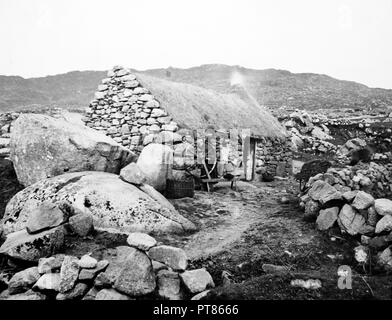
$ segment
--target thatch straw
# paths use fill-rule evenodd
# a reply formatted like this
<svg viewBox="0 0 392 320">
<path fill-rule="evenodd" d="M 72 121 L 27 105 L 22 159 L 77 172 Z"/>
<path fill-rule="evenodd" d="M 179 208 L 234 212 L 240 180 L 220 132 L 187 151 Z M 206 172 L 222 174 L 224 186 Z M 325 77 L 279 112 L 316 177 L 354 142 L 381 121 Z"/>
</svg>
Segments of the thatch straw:
<svg viewBox="0 0 392 320">
<path fill-rule="evenodd" d="M 245 129 L 249 129 L 253 137 L 284 137 L 286 132 L 276 119 L 263 107 L 255 103 L 245 101 L 235 94 L 223 94 L 193 85 L 168 81 L 143 74 L 135 73 L 141 84 L 151 92 L 170 116 L 178 123 L 179 127 L 194 130 L 212 128 L 218 130 L 222 129 L 227 130 L 236 129 L 240 130 Z"/>
</svg>

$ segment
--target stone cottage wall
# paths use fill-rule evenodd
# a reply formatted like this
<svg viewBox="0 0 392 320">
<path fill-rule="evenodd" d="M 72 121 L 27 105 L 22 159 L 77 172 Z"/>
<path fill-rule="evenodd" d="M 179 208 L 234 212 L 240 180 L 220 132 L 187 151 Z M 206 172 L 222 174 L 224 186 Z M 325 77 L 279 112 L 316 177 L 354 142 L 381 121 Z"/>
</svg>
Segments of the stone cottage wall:
<svg viewBox="0 0 392 320">
<path fill-rule="evenodd" d="M 188 131 L 179 128 L 177 123 L 166 112 L 148 89 L 143 87 L 129 69 L 116 66 L 108 72 L 107 77 L 102 80 L 94 97 L 86 111 L 86 115 L 83 120 L 87 126 L 105 133 L 119 143 L 136 153 L 140 153 L 144 146 L 150 143 L 163 143 L 173 145 L 174 153 L 174 169 L 183 170 L 189 166 L 192 146 L 194 146 L 194 159 L 196 164 L 198 137 L 193 133 L 190 141 L 185 142 Z M 267 166 L 268 171 L 274 174 L 279 173 L 283 175 L 291 171 L 291 153 L 285 142 L 278 139 L 262 139 L 257 145 L 256 158 L 258 167 Z M 234 156 L 238 158 L 238 164 L 242 159 L 241 145 L 239 143 L 237 152 L 231 152 L 228 159 L 232 161 Z M 220 146 L 218 142 L 217 148 L 218 154 Z"/>
<path fill-rule="evenodd" d="M 103 131 L 117 142 L 137 153 L 141 151 L 142 147 L 152 141 L 155 136 L 160 136 L 163 141 L 168 140 L 168 137 L 172 137 L 174 132 L 178 130 L 178 126 L 154 98 L 148 89 L 142 87 L 134 75 L 127 69 L 120 67 L 115 67 L 107 73 L 107 78 L 103 79 L 89 107 L 86 111 L 87 115 L 84 119 L 86 125 L 97 130 Z"/>
<path fill-rule="evenodd" d="M 266 171 L 272 175 L 283 176 L 292 175 L 292 160 L 291 141 L 291 137 L 286 138 L 264 138 L 257 140 L 256 145 L 256 171 L 261 168 L 266 168 Z"/>
</svg>

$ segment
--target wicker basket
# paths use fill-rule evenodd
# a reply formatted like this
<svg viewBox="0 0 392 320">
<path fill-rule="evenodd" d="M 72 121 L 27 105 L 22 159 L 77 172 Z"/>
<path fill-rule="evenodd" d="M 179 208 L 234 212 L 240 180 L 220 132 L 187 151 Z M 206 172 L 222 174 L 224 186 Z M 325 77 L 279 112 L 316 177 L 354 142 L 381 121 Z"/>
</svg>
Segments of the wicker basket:
<svg viewBox="0 0 392 320">
<path fill-rule="evenodd" d="M 166 188 L 166 194 L 167 198 L 171 199 L 175 199 L 187 197 L 193 197 L 194 195 L 195 184 L 193 178 L 188 178 L 190 179 L 182 180 L 177 180 L 167 179 Z"/>
</svg>

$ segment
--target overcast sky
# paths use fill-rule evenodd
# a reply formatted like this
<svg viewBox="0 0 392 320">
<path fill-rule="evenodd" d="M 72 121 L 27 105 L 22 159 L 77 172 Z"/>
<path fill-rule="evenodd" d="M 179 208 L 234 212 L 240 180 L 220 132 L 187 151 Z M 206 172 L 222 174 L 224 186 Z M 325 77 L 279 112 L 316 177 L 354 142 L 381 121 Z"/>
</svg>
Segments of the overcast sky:
<svg viewBox="0 0 392 320">
<path fill-rule="evenodd" d="M 0 74 L 34 77 L 67 72 L 74 70 L 106 70 L 117 64 L 138 69 L 158 68 L 171 66 L 184 68 L 209 63 L 219 63 L 259 69 L 271 68 L 284 69 L 294 72 L 310 72 L 327 74 L 340 79 L 357 81 L 373 87 L 392 88 L 392 0 L 328 0 L 323 1 L 303 0 L 144 0 L 0 0 Z"/>
</svg>

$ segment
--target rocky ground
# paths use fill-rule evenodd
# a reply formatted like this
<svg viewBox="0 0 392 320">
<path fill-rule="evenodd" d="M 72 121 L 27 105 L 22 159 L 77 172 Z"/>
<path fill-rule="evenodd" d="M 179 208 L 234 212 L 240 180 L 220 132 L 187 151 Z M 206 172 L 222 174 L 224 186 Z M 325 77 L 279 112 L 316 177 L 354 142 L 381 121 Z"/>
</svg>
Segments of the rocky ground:
<svg viewBox="0 0 392 320">
<path fill-rule="evenodd" d="M 211 274 L 216 287 L 208 292 L 207 298 L 214 299 L 392 299 L 392 275 L 360 265 L 354 258 L 354 248 L 361 244 L 358 238 L 343 235 L 335 228 L 322 232 L 317 230 L 315 221 L 306 221 L 298 200 L 299 186 L 292 178 L 276 180 L 272 182 L 239 182 L 237 191 L 230 190 L 229 183 L 219 183 L 211 193 L 196 191 L 194 198 L 186 198 L 170 201 L 180 213 L 198 227 L 198 231 L 179 236 L 173 234 L 162 237 L 156 237 L 158 243 L 183 248 L 189 260 L 188 270 L 204 268 Z M 100 233 L 81 239 L 68 237 L 63 250 L 65 254 L 79 257 L 89 253 L 98 260 L 104 259 L 107 251 L 126 244 L 126 237 L 108 233 Z M 18 182 L 10 160 L 0 159 L 0 219 L 8 202 L 22 187 Z M 360 186 L 366 184 L 363 176 L 374 176 L 378 190 L 391 190 L 390 179 L 373 165 L 371 175 L 360 166 L 351 179 Z M 352 290 L 342 290 L 338 288 L 338 268 L 344 265 L 349 266 L 353 274 Z M 7 274 L 19 271 L 0 258 L 0 273 Z M 307 161 L 313 159 L 315 155 L 308 153 L 309 159 L 300 153 L 298 159 Z M 294 174 L 301 166 L 303 161 L 294 161 L 293 168 Z M 3 142 L 8 139 L 9 128 L 3 128 Z M 308 284 L 314 285 L 317 289 L 303 288 Z M 383 174 L 380 180 L 377 174 L 378 170 Z M 354 175 L 359 177 L 356 182 Z"/>
<path fill-rule="evenodd" d="M 181 199 L 173 201 L 178 211 L 198 225 L 201 229 L 198 233 L 181 237 L 176 236 L 166 237 L 164 241 L 184 248 L 194 267 L 205 267 L 213 276 L 217 289 L 210 291 L 210 298 L 225 299 L 237 298 L 242 299 L 391 299 L 391 276 L 379 274 L 374 275 L 365 270 L 355 261 L 353 249 L 358 243 L 339 234 L 324 234 L 316 230 L 313 222 L 308 222 L 303 219 L 303 213 L 298 206 L 295 195 L 299 188 L 294 180 L 283 180 L 269 183 L 257 182 L 239 184 L 238 191 L 232 191 L 226 184 L 219 184 L 213 193 L 197 192 L 194 199 Z M 353 273 L 353 290 L 342 290 L 338 288 L 338 268 L 343 265 L 351 266 Z M 307 280 L 312 279 L 321 281 L 321 288 L 316 290 L 293 287 L 290 282 L 297 279 Z M 286 267 L 282 274 L 279 267 Z"/>
<path fill-rule="evenodd" d="M 345 162 L 348 152 L 354 149 L 367 146 L 373 151 L 373 160 L 380 161 L 387 161 L 391 159 L 391 152 L 392 112 L 385 110 L 374 113 L 370 111 L 364 112 L 360 112 L 349 109 L 334 110 L 334 111 L 319 110 L 316 112 L 308 112 L 304 110 L 287 110 L 282 107 L 277 110 L 273 110 L 274 114 L 290 133 L 293 145 L 294 157 L 300 159 L 305 160 L 313 156 L 320 156 L 334 162 Z"/>
<path fill-rule="evenodd" d="M 316 230 L 314 222 L 305 221 L 297 200 L 298 184 L 293 180 L 277 180 L 273 182 L 239 182 L 237 191 L 231 190 L 228 183 L 219 183 L 211 193 L 196 191 L 195 197 L 171 200 L 179 212 L 200 227 L 198 232 L 180 236 L 176 235 L 157 237 L 158 242 L 183 248 L 189 259 L 189 269 L 204 268 L 212 275 L 216 288 L 209 291 L 207 299 L 392 299 L 391 282 L 392 276 L 383 274 L 373 274 L 355 262 L 353 249 L 358 243 L 332 231 L 325 233 Z M 126 239 L 108 234 L 95 239 L 91 237 L 78 242 L 70 238 L 64 249 L 65 254 L 77 256 L 90 253 L 98 259 L 103 256 L 106 250 L 124 244 Z M 352 267 L 353 277 L 352 290 L 342 290 L 338 288 L 338 268 L 343 265 Z M 6 184 L 0 185 L 2 195 L 10 186 L 15 190 L 8 194 L 2 203 L 3 207 L 7 197 L 18 190 L 18 185 L 11 171 Z M 296 286 L 293 280 L 312 280 L 321 285 L 319 289 L 308 289 Z M 12 269 L 4 261 L 0 265 L 0 272 L 8 272 Z"/>
</svg>

